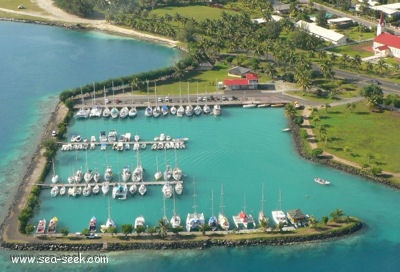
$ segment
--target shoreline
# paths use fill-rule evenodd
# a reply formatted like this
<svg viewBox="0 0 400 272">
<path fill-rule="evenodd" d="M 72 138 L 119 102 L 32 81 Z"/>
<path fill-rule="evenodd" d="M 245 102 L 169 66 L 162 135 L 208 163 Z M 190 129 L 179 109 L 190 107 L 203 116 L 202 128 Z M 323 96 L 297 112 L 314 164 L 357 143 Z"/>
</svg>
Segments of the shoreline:
<svg viewBox="0 0 400 272">
<path fill-rule="evenodd" d="M 319 241 L 346 236 L 356 232 L 362 229 L 363 223 L 357 220 L 346 227 L 332 228 L 327 231 L 308 233 L 306 229 L 298 231 L 301 233 L 270 233 L 259 230 L 250 231 L 249 234 L 241 232 L 220 233 L 207 233 L 209 236 L 203 236 L 200 232 L 194 233 L 188 233 L 182 232 L 178 237 L 181 239 L 170 240 L 177 236 L 171 235 L 167 236 L 169 240 L 152 239 L 156 237 L 146 235 L 149 239 L 145 242 L 135 239 L 124 241 L 118 238 L 120 234 L 115 237 L 106 234 L 102 239 L 107 241 L 99 243 L 98 240 L 90 240 L 85 243 L 80 243 L 81 237 L 75 241 L 73 233 L 66 238 L 62 237 L 62 241 L 58 241 L 54 238 L 61 235 L 49 236 L 24 235 L 19 232 L 19 222 L 18 217 L 25 205 L 33 186 L 37 184 L 39 178 L 47 162 L 44 154 L 44 149 L 39 145 L 36 150 L 32 155 L 32 159 L 20 184 L 16 195 L 12 204 L 9 208 L 5 219 L 0 226 L 0 233 L 2 234 L 0 239 L 1 247 L 16 250 L 57 250 L 61 251 L 76 250 L 102 250 L 113 251 L 143 249 L 184 249 L 205 248 L 215 246 L 233 247 L 275 245 L 288 245 L 296 243 L 301 243 Z M 58 102 L 51 114 L 41 138 L 46 138 L 50 137 L 52 131 L 64 118 L 68 113 L 68 110 L 62 102 Z M 214 239 L 210 239 L 211 236 L 218 236 Z M 141 238 L 146 237 L 144 234 Z M 191 240 L 196 237 L 195 241 Z"/>
</svg>

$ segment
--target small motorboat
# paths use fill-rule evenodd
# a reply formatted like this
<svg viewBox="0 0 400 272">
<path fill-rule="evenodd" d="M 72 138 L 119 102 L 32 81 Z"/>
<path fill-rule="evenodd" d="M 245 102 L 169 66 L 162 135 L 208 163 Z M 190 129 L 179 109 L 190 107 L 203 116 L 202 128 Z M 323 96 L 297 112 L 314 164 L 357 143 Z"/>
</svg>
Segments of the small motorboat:
<svg viewBox="0 0 400 272">
<path fill-rule="evenodd" d="M 323 185 L 329 185 L 330 183 L 329 181 L 318 177 L 314 178 L 314 180 L 315 182 L 320 184 Z"/>
</svg>

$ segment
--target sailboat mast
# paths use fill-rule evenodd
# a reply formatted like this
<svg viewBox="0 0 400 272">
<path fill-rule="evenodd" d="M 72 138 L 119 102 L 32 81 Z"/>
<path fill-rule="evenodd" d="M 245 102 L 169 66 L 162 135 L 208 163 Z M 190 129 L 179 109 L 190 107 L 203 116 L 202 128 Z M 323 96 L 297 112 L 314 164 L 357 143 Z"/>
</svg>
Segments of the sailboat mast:
<svg viewBox="0 0 400 272">
<path fill-rule="evenodd" d="M 196 197 L 197 197 L 196 190 L 195 179 L 193 179 L 193 185 L 194 189 L 193 198 L 194 205 L 193 203 L 194 213 L 197 214 L 197 210 Z"/>
<path fill-rule="evenodd" d="M 264 196 L 264 182 L 262 185 L 262 191 L 261 206 L 261 211 L 264 212 L 264 205 L 265 201 Z"/>
<path fill-rule="evenodd" d="M 220 204 L 220 213 L 223 214 L 223 210 L 224 206 L 223 201 L 223 194 L 224 196 L 223 189 L 223 185 L 221 185 L 221 189 Z"/>
<path fill-rule="evenodd" d="M 211 213 L 213 217 L 214 215 L 214 211 L 213 198 L 214 200 L 213 195 L 213 190 L 211 190 Z"/>
</svg>

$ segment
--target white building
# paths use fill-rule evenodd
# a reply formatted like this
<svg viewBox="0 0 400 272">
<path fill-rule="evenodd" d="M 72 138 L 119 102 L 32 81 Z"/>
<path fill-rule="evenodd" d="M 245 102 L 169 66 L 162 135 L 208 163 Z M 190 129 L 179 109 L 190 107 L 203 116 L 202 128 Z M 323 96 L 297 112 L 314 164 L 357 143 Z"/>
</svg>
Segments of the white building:
<svg viewBox="0 0 400 272">
<path fill-rule="evenodd" d="M 331 43 L 337 45 L 343 45 L 347 43 L 347 38 L 345 35 L 341 34 L 329 29 L 324 28 L 319 26 L 315 23 L 309 23 L 302 20 L 301 20 L 296 23 L 296 26 L 306 31 L 311 34 Z"/>
<path fill-rule="evenodd" d="M 393 17 L 400 16 L 400 3 L 392 3 L 394 4 L 381 5 L 373 6 L 369 7 L 374 10 L 380 11 L 389 17 Z"/>
</svg>

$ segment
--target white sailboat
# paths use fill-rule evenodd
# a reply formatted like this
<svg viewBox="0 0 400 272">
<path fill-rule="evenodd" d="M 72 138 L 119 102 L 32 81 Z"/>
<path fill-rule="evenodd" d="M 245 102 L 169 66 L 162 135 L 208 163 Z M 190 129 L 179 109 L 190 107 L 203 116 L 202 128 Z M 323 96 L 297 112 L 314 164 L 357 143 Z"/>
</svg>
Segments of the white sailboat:
<svg viewBox="0 0 400 272">
<path fill-rule="evenodd" d="M 172 176 L 175 181 L 181 181 L 182 179 L 183 173 L 181 169 L 179 168 L 177 160 L 177 153 L 175 150 L 175 166 L 173 170 L 172 171 Z"/>
<path fill-rule="evenodd" d="M 53 174 L 51 180 L 52 183 L 54 184 L 58 182 L 59 178 L 60 177 L 56 174 L 55 170 L 55 166 L 54 159 L 52 161 Z"/>
<path fill-rule="evenodd" d="M 176 115 L 177 113 L 177 108 L 173 105 L 170 109 L 170 113 L 173 115 Z"/>
<path fill-rule="evenodd" d="M 221 115 L 221 108 L 220 104 L 215 104 L 213 107 L 213 114 L 214 116 L 218 116 Z"/>
<path fill-rule="evenodd" d="M 196 107 L 194 109 L 194 114 L 197 116 L 201 115 L 202 111 L 203 111 L 200 105 L 197 103 Z M 198 94 L 198 81 L 197 84 L 197 97 L 199 97 Z"/>
<path fill-rule="evenodd" d="M 90 111 L 89 117 L 92 118 L 96 118 L 101 117 L 102 114 L 102 110 L 100 106 L 96 104 L 96 95 L 95 97 L 96 92 L 95 88 L 95 84 L 93 82 L 93 94 L 92 109 Z"/>
<path fill-rule="evenodd" d="M 163 177 L 163 175 L 161 171 L 159 170 L 158 157 L 157 155 L 156 158 L 156 165 L 157 169 L 155 174 L 154 175 L 155 180 L 158 181 Z"/>
<path fill-rule="evenodd" d="M 137 185 L 136 184 L 132 184 L 129 188 L 129 192 L 133 195 L 137 192 L 138 188 L 137 190 Z"/>
<path fill-rule="evenodd" d="M 103 195 L 106 195 L 108 193 L 109 189 L 109 181 L 105 181 L 105 183 L 104 181 L 101 188 Z"/>
<path fill-rule="evenodd" d="M 186 228 L 187 232 L 190 232 L 191 230 L 195 230 L 199 228 L 201 226 L 205 224 L 205 220 L 204 215 L 203 213 L 198 213 L 197 210 L 196 197 L 197 197 L 196 193 L 195 184 L 195 179 L 193 182 L 194 192 L 193 196 L 194 202 L 194 206 L 193 204 L 194 211 L 193 213 L 189 213 L 187 214 L 186 223 Z"/>
<path fill-rule="evenodd" d="M 84 177 L 83 177 L 85 182 L 88 183 L 93 179 L 93 175 L 92 171 L 88 168 L 87 151 L 86 152 L 86 172 L 84 173 Z"/>
<path fill-rule="evenodd" d="M 133 86 L 131 86 L 132 96 L 132 106 L 129 110 L 128 116 L 131 118 L 133 118 L 137 116 L 137 110 L 134 104 L 134 99 Z"/>
<path fill-rule="evenodd" d="M 54 185 L 51 190 L 51 197 L 56 197 L 59 193 L 59 187 L 56 185 Z"/>
<path fill-rule="evenodd" d="M 93 173 L 93 179 L 96 183 L 99 182 L 101 176 L 97 169 L 95 169 L 95 171 Z"/>
<path fill-rule="evenodd" d="M 183 183 L 182 181 L 178 181 L 175 186 L 174 188 L 176 193 L 179 195 L 181 195 L 183 191 Z"/>
<path fill-rule="evenodd" d="M 288 223 L 287 218 L 283 210 L 282 209 L 282 199 L 281 190 L 279 193 L 279 210 L 276 210 L 272 211 L 272 217 L 276 225 L 283 224 L 283 225 L 287 225 Z"/>
<path fill-rule="evenodd" d="M 62 197 L 63 196 L 65 195 L 67 190 L 66 187 L 67 186 L 62 186 L 59 191 L 59 193 Z"/>
<path fill-rule="evenodd" d="M 143 181 L 143 173 L 144 171 L 140 160 L 139 151 L 135 151 L 137 152 L 137 165 L 132 174 L 132 181 L 134 182 L 138 182 Z"/>
<path fill-rule="evenodd" d="M 264 205 L 265 201 L 264 196 L 264 184 L 262 184 L 262 191 L 261 204 L 261 208 L 258 215 L 258 222 L 261 226 L 261 224 L 265 224 L 268 223 L 268 219 L 265 214 L 264 211 Z"/>
<path fill-rule="evenodd" d="M 83 187 L 82 191 L 82 195 L 86 197 L 90 195 L 92 190 L 91 191 L 91 187 L 88 183 L 87 185 Z"/>
<path fill-rule="evenodd" d="M 84 106 L 84 101 L 82 89 L 81 90 L 81 95 L 82 105 L 80 109 L 78 111 L 76 115 L 76 118 L 79 119 L 84 119 L 88 118 L 90 113 L 90 109 Z"/>
<path fill-rule="evenodd" d="M 224 209 L 223 198 L 223 194 L 224 196 L 223 189 L 223 185 L 221 185 L 220 205 L 220 210 L 218 216 L 218 224 L 221 229 L 226 231 L 229 230 L 230 224 L 228 219 L 224 214 L 223 207 Z"/>
<path fill-rule="evenodd" d="M 173 216 L 171 218 L 170 223 L 172 227 L 172 228 L 176 228 L 180 226 L 181 224 L 181 220 L 180 216 L 176 213 L 176 208 L 175 197 L 174 195 L 173 202 Z"/>
<path fill-rule="evenodd" d="M 96 183 L 92 190 L 92 193 L 96 195 L 97 194 L 100 192 L 100 188 L 99 184 Z"/>
<path fill-rule="evenodd" d="M 104 180 L 110 182 L 112 180 L 113 176 L 113 172 L 111 166 L 107 166 L 104 174 Z"/>
<path fill-rule="evenodd" d="M 140 227 L 145 227 L 145 220 L 143 216 L 138 216 L 135 220 L 134 225 L 134 229 L 137 230 L 139 226 Z"/>
<path fill-rule="evenodd" d="M 181 82 L 179 86 L 180 88 L 180 104 L 177 110 L 176 115 L 178 117 L 183 117 L 183 116 L 185 113 L 185 109 L 182 104 L 181 84 Z"/>
<path fill-rule="evenodd" d="M 163 185 L 162 190 L 162 192 L 165 198 L 171 198 L 173 194 L 173 189 L 172 185 L 168 182 L 167 182 Z"/>
<path fill-rule="evenodd" d="M 125 166 L 122 171 L 121 176 L 123 181 L 126 182 L 131 178 L 131 172 L 129 168 L 129 166 Z"/>
<path fill-rule="evenodd" d="M 147 190 L 147 188 L 144 183 L 141 183 L 138 190 L 140 195 L 142 195 L 142 196 L 146 194 Z"/>
<path fill-rule="evenodd" d="M 112 119 L 114 119 L 118 118 L 120 113 L 116 106 L 112 106 L 114 107 L 112 108 L 110 114 Z M 113 103 L 115 103 L 115 99 L 114 88 L 113 82 L 112 81 L 112 85 L 113 99 Z"/>
<path fill-rule="evenodd" d="M 189 117 L 191 117 L 193 114 L 193 107 L 190 102 L 189 89 L 189 81 L 188 84 L 188 104 L 185 108 L 185 115 Z"/>
<path fill-rule="evenodd" d="M 246 213 L 246 205 L 245 196 L 244 199 L 244 206 L 242 211 L 240 211 L 238 215 L 232 217 L 237 229 L 243 228 L 246 229 L 249 227 L 250 224 L 253 228 L 255 225 L 255 223 L 252 215 Z"/>
<path fill-rule="evenodd" d="M 107 107 L 106 102 L 107 101 L 106 94 L 105 85 L 104 88 L 104 109 L 102 114 L 103 118 L 109 118 L 111 114 L 111 112 L 109 108 Z"/>
<path fill-rule="evenodd" d="M 125 119 L 127 116 L 128 118 L 129 110 L 127 106 L 124 106 L 120 111 L 119 116 L 121 119 Z"/>
<path fill-rule="evenodd" d="M 162 113 L 161 114 L 161 110 L 160 106 L 158 106 L 157 100 L 157 96 L 156 83 L 154 83 L 155 85 L 155 106 L 153 110 L 153 117 L 158 118 Z"/>
<path fill-rule="evenodd" d="M 110 201 L 108 198 L 108 217 L 106 223 L 103 225 L 101 225 L 100 230 L 103 233 L 107 232 L 111 227 L 117 228 L 115 223 L 111 217 L 111 212 Z"/>
<path fill-rule="evenodd" d="M 151 105 L 150 107 L 149 88 L 149 82 L 147 81 L 146 80 L 147 88 L 148 104 L 145 110 L 145 116 L 147 117 L 151 117 L 153 115 L 153 111 Z"/>
<path fill-rule="evenodd" d="M 213 194 L 213 189 L 211 192 L 211 216 L 208 221 L 208 226 L 212 229 L 210 230 L 215 231 L 218 227 L 218 221 L 215 215 L 214 214 L 214 204 L 213 199 L 214 201 Z"/>
</svg>

